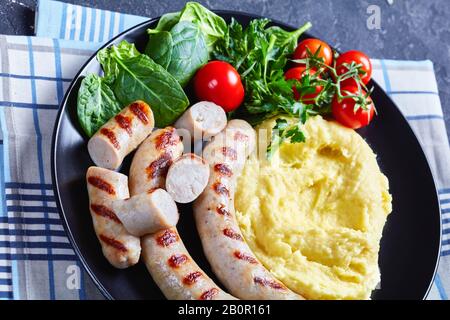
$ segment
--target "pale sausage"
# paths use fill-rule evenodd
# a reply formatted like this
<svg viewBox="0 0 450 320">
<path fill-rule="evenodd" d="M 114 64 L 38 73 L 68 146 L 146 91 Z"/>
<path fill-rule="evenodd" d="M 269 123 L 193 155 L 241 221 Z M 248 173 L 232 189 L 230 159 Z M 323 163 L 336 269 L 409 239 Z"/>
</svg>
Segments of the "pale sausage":
<svg viewBox="0 0 450 320">
<path fill-rule="evenodd" d="M 206 146 L 203 154 L 204 158 L 210 165 L 210 178 L 207 186 L 204 191 L 194 203 L 194 216 L 205 254 L 214 272 L 228 290 L 235 296 L 241 299 L 259 300 L 286 299 L 302 299 L 274 277 L 257 259 L 245 241 L 240 230 L 234 214 L 234 196 L 236 180 L 245 163 L 245 160 L 255 147 L 255 132 L 249 124 L 242 120 L 231 120 L 224 131 L 219 134 Z"/>
<path fill-rule="evenodd" d="M 92 136 L 88 142 L 88 151 L 93 162 L 98 166 L 109 169 L 114 170 L 118 169 L 122 163 L 125 156 L 137 148 L 140 143 L 150 134 L 154 126 L 154 117 L 151 109 L 144 101 L 137 101 L 132 103 L 107 122 Z"/>
<path fill-rule="evenodd" d="M 189 132 L 192 141 L 195 141 L 208 138 L 217 134 L 225 128 L 227 122 L 227 118 L 224 109 L 212 102 L 206 101 L 201 101 L 189 107 L 176 122 L 174 126 L 178 129 L 184 129 Z"/>
<path fill-rule="evenodd" d="M 209 178 L 209 165 L 200 157 L 194 154 L 191 153 L 185 154 L 174 161 L 168 171 L 166 179 L 166 190 L 177 203 L 187 203 L 191 202 L 197 198 L 205 188 Z"/>
<path fill-rule="evenodd" d="M 129 185 L 131 195 L 135 195 L 141 193 L 157 188 L 164 188 L 165 184 L 165 178 L 168 170 L 173 161 L 181 155 L 183 151 L 183 145 L 179 136 L 176 132 L 175 128 L 171 127 L 165 127 L 167 128 L 155 130 L 152 134 L 149 135 L 139 147 L 134 156 L 131 165 L 129 175 L 130 178 Z"/>
<path fill-rule="evenodd" d="M 139 238 L 132 235 L 127 231 L 110 206 L 111 200 L 121 199 L 125 199 L 129 197 L 127 176 L 107 169 L 96 167 L 90 167 L 87 172 L 86 176 L 89 199 L 90 211 L 96 235 L 101 245 L 103 253 L 107 260 L 116 268 L 126 268 L 135 264 L 138 262 L 141 250 Z"/>
<path fill-rule="evenodd" d="M 142 237 L 143 258 L 147 268 L 153 279 L 159 287 L 167 299 L 182 300 L 229 300 L 235 298 L 228 294 L 218 287 L 194 261 L 187 251 L 176 229 L 177 228 L 169 228 L 148 236 Z"/>
<path fill-rule="evenodd" d="M 178 223 L 179 216 L 176 204 L 170 195 L 164 189 L 155 189 L 145 193 L 136 195 L 124 200 L 115 200 L 111 202 L 111 207 L 128 232 L 135 236 L 141 236 L 152 233 L 170 227 L 174 226 Z"/>
</svg>

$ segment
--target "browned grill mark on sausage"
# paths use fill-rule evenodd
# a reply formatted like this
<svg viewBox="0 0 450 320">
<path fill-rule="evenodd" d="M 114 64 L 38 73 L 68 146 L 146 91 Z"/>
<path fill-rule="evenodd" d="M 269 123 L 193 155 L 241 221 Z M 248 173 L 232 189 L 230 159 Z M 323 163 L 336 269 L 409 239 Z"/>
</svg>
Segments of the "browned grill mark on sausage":
<svg viewBox="0 0 450 320">
<path fill-rule="evenodd" d="M 170 153 L 166 152 L 167 153 L 164 153 L 158 158 L 152 162 L 150 164 L 146 169 L 146 174 L 147 172 L 148 179 L 152 179 L 158 176 L 162 176 L 166 174 L 169 168 L 172 163 L 172 156 Z"/>
<path fill-rule="evenodd" d="M 116 193 L 114 188 L 111 184 L 99 177 L 94 176 L 90 176 L 89 178 L 88 176 L 88 183 L 97 188 L 101 190 L 106 192 L 111 195 L 115 195 Z"/>
<path fill-rule="evenodd" d="M 187 285 L 191 285 L 195 283 L 202 275 L 202 273 L 198 271 L 197 271 L 190 273 L 184 277 L 183 282 L 183 283 Z"/>
<path fill-rule="evenodd" d="M 213 288 L 206 291 L 200 296 L 200 300 L 212 300 L 219 292 L 220 291 L 216 288 Z"/>
<path fill-rule="evenodd" d="M 114 118 L 118 125 L 123 129 L 131 136 L 132 134 L 132 130 L 131 123 L 132 121 L 130 117 L 124 116 L 120 114 L 117 114 Z"/>
<path fill-rule="evenodd" d="M 103 128 L 100 130 L 100 134 L 105 135 L 114 147 L 116 149 L 120 149 L 120 145 L 116 137 L 115 133 L 111 130 L 107 128 Z"/>
<path fill-rule="evenodd" d="M 269 287 L 273 289 L 280 290 L 286 290 L 286 287 L 280 283 L 276 281 L 269 279 L 258 277 L 254 277 L 254 282 L 262 286 Z"/>
<path fill-rule="evenodd" d="M 234 140 L 236 141 L 240 141 L 244 142 L 248 141 L 249 137 L 241 132 L 239 131 L 237 131 L 234 136 Z"/>
<path fill-rule="evenodd" d="M 222 155 L 232 160 L 237 160 L 237 153 L 235 149 L 228 147 L 222 147 L 221 150 Z"/>
<path fill-rule="evenodd" d="M 228 237 L 235 240 L 242 241 L 243 241 L 243 239 L 241 235 L 235 231 L 229 228 L 225 228 L 224 230 L 223 228 L 223 234 Z"/>
<path fill-rule="evenodd" d="M 197 160 L 201 161 L 202 164 L 206 164 L 206 162 L 203 158 L 196 155 L 192 153 L 189 156 L 191 161 L 192 160 Z M 181 136 L 180 139 L 182 138 Z"/>
<path fill-rule="evenodd" d="M 225 209 L 225 205 L 222 204 L 220 205 L 216 208 L 216 212 L 221 215 L 226 216 L 231 216 L 231 213 L 227 210 Z"/>
<path fill-rule="evenodd" d="M 235 251 L 234 254 L 234 256 L 238 259 L 249 262 L 249 263 L 254 264 L 258 264 L 258 262 L 253 256 L 243 253 L 239 251 Z"/>
<path fill-rule="evenodd" d="M 220 163 L 214 165 L 214 170 L 217 174 L 218 173 L 223 176 L 231 177 L 233 173 L 232 172 L 231 168 L 228 165 Z"/>
<path fill-rule="evenodd" d="M 173 254 L 168 260 L 168 264 L 173 268 L 177 268 L 188 261 L 188 257 L 184 254 Z"/>
<path fill-rule="evenodd" d="M 121 222 L 113 211 L 107 207 L 103 205 L 95 204 L 91 204 L 91 208 L 94 213 L 98 215 L 109 219 L 116 222 L 117 223 L 122 224 Z"/>
<path fill-rule="evenodd" d="M 154 188 L 151 188 L 147 190 L 147 194 L 151 194 L 159 188 L 155 187 L 152 187 Z"/>
<path fill-rule="evenodd" d="M 127 252 L 128 250 L 124 245 L 123 243 L 119 241 L 112 238 L 106 236 L 102 234 L 100 234 L 99 237 L 104 243 L 118 250 L 123 252 Z"/>
<path fill-rule="evenodd" d="M 159 236 L 156 240 L 159 245 L 166 247 L 173 243 L 177 242 L 179 239 L 177 234 L 171 230 L 170 229 L 166 229 L 163 234 Z"/>
<path fill-rule="evenodd" d="M 149 121 L 148 116 L 148 106 L 145 104 L 141 102 L 135 102 L 131 104 L 129 108 L 143 124 L 147 125 Z"/>
<path fill-rule="evenodd" d="M 215 182 L 212 187 L 215 192 L 216 193 L 220 195 L 224 195 L 229 196 L 230 194 L 230 193 L 226 186 L 223 184 L 219 182 Z"/>
<path fill-rule="evenodd" d="M 171 145 L 175 145 L 180 142 L 180 138 L 176 133 L 176 132 L 175 128 L 169 127 L 171 128 L 166 128 L 163 132 L 156 137 L 155 142 L 155 146 L 157 150 L 163 150 L 167 148 L 167 146 Z"/>
</svg>

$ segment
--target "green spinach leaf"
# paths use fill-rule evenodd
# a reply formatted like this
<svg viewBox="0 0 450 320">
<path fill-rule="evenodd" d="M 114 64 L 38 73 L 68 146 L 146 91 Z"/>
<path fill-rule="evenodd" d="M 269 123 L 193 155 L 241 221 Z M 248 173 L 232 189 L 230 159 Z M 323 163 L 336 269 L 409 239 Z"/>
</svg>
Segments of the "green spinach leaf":
<svg viewBox="0 0 450 320">
<path fill-rule="evenodd" d="M 124 40 L 120 42 L 117 46 L 113 46 L 105 48 L 101 50 L 97 53 L 97 59 L 102 66 L 105 74 L 105 78 L 108 83 L 112 83 L 119 70 L 117 66 L 116 60 L 110 58 L 113 56 L 113 55 L 119 59 L 128 59 L 140 55 L 139 51 L 136 49 L 135 45 Z"/>
<path fill-rule="evenodd" d="M 216 41 L 224 37 L 225 33 L 227 29 L 227 26 L 223 18 L 217 15 L 200 4 L 195 2 L 188 2 L 185 6 L 181 13 L 179 20 L 191 22 L 199 26 L 201 31 L 205 35 L 206 39 L 206 43 L 209 50 L 211 52 Z"/>
<path fill-rule="evenodd" d="M 111 70 L 116 73 L 112 88 L 118 100 L 124 105 L 128 104 L 139 99 L 147 102 L 151 107 L 154 114 L 156 126 L 160 127 L 164 127 L 171 124 L 182 114 L 189 104 L 189 100 L 178 82 L 171 74 L 145 54 L 140 54 L 134 57 L 124 57 L 118 54 L 116 50 L 112 47 L 107 53 L 108 57 L 107 61 L 116 67 Z"/>
<path fill-rule="evenodd" d="M 156 28 L 146 30 L 150 34 L 157 33 L 161 31 L 169 31 L 179 22 L 184 21 L 193 23 L 199 27 L 205 38 L 206 44 L 209 52 L 213 51 L 215 42 L 225 36 L 227 29 L 227 25 L 223 18 L 217 15 L 200 4 L 195 2 L 187 2 L 183 10 L 179 12 L 169 13 L 162 16 L 157 24 Z"/>
<path fill-rule="evenodd" d="M 170 32 L 166 31 L 161 31 L 161 32 L 150 34 L 148 43 L 145 50 L 145 54 L 151 57 L 155 62 L 159 64 L 166 69 L 168 68 L 171 61 L 173 49 L 173 42 L 172 37 Z"/>
<path fill-rule="evenodd" d="M 167 70 L 172 75 L 177 79 L 182 86 L 185 86 L 198 69 L 208 61 L 209 56 L 204 37 L 199 27 L 192 23 L 183 21 L 175 25 L 170 32 L 173 40 L 173 45 L 171 58 Z"/>
<path fill-rule="evenodd" d="M 170 31 L 170 30 L 175 24 L 179 22 L 180 18 L 181 12 L 170 12 L 172 13 L 168 13 L 161 16 L 155 29 L 149 29 L 146 31 L 150 34 L 153 33 L 157 33 L 160 31 Z"/>
<path fill-rule="evenodd" d="M 104 79 L 95 74 L 90 74 L 82 80 L 80 88 L 78 92 L 77 105 L 77 113 L 80 124 L 87 136 L 91 137 L 100 127 L 121 110 L 121 106 L 114 94 L 107 84 Z"/>
</svg>

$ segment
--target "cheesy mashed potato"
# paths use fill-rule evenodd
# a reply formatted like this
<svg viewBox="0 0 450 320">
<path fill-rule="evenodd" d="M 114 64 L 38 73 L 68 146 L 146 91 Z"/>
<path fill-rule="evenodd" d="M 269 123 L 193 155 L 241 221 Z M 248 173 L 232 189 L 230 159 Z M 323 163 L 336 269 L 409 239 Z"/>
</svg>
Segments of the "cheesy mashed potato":
<svg viewBox="0 0 450 320">
<path fill-rule="evenodd" d="M 380 279 L 378 264 L 379 243 L 387 216 L 391 211 L 391 197 L 388 191 L 388 179 L 380 172 L 375 155 L 369 146 L 355 131 L 317 116 L 308 120 L 305 126 L 306 143 L 283 143 L 270 162 L 255 154 L 247 161 L 242 175 L 238 180 L 235 202 L 237 218 L 246 240 L 260 261 L 279 279 L 291 289 L 309 299 L 368 299 Z M 259 126 L 269 132 L 275 123 L 272 119 Z"/>
</svg>

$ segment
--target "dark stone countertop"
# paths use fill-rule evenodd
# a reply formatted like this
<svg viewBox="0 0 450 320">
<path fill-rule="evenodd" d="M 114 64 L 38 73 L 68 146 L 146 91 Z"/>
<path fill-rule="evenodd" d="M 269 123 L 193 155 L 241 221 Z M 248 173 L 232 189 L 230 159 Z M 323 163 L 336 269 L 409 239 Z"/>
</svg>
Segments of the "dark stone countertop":
<svg viewBox="0 0 450 320">
<path fill-rule="evenodd" d="M 343 50 L 352 49 L 361 49 L 371 57 L 408 60 L 417 60 L 430 59 L 434 64 L 446 125 L 450 129 L 450 0 L 429 0 L 425 1 L 407 0 L 333 0 L 285 0 L 279 1 L 241 0 L 199 1 L 211 9 L 224 9 L 254 13 L 285 22 L 295 26 L 310 20 L 313 24 L 312 34 Z M 159 1 L 128 0 L 124 1 L 112 0 L 70 0 L 66 2 L 151 17 L 155 17 L 168 12 L 180 10 L 186 2 L 181 0 Z M 0 7 L 0 34 L 33 35 L 35 0 L 2 0 Z M 366 9 L 371 5 L 378 5 L 381 11 L 381 29 L 368 30 L 367 25 L 368 14 Z"/>
</svg>

